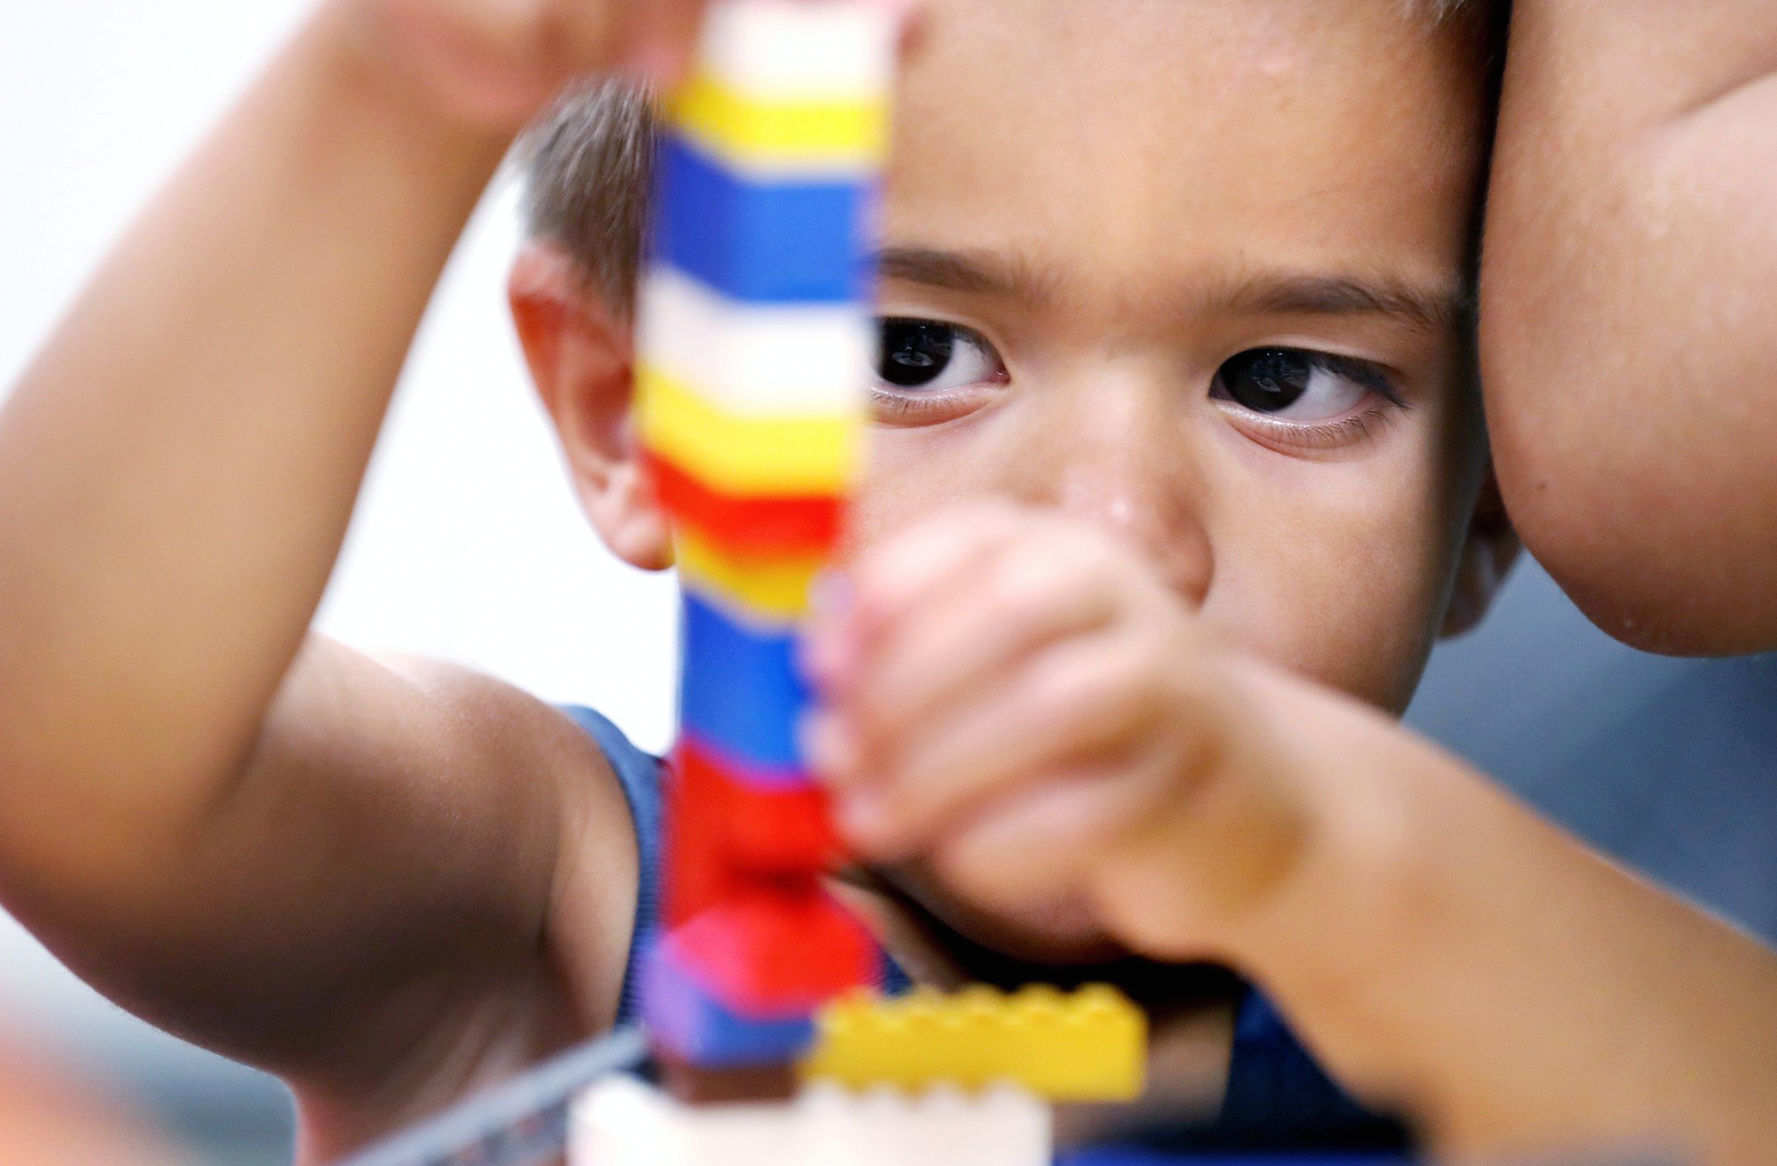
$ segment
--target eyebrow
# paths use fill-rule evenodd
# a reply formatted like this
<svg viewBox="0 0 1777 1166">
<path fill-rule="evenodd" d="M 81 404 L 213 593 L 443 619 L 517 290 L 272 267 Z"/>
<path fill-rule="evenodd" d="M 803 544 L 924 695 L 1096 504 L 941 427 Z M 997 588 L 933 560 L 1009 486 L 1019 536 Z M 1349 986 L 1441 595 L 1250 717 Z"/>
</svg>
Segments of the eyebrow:
<svg viewBox="0 0 1777 1166">
<path fill-rule="evenodd" d="M 1471 316 L 1474 297 L 1468 290 L 1456 287 L 1419 288 L 1393 279 L 1369 280 L 1354 277 L 1286 274 L 1248 278 L 1211 299 L 1215 307 L 1238 314 L 1275 314 L 1329 316 L 1377 316 L 1395 319 L 1416 329 L 1429 332 L 1450 332 L 1463 327 Z"/>
<path fill-rule="evenodd" d="M 1326 275 L 1283 271 L 1254 274 L 1179 297 L 1188 303 L 1191 311 L 1235 315 L 1298 315 L 1336 317 L 1371 316 L 1392 319 L 1418 331 L 1445 333 L 1462 329 L 1472 317 L 1475 298 L 1471 289 L 1454 286 L 1420 287 L 1393 278 L 1369 279 L 1344 275 Z M 1063 281 L 1059 271 L 1046 271 L 1028 260 L 975 251 L 955 251 L 917 247 L 887 247 L 876 253 L 875 260 L 882 277 L 956 292 L 1037 305 L 1050 300 Z"/>
<path fill-rule="evenodd" d="M 981 251 L 956 251 L 917 247 L 888 247 L 875 252 L 873 259 L 882 277 L 967 294 L 1039 304 L 1049 299 L 1059 280 L 1055 274 L 1041 272 L 1036 265 L 1024 260 Z"/>
</svg>

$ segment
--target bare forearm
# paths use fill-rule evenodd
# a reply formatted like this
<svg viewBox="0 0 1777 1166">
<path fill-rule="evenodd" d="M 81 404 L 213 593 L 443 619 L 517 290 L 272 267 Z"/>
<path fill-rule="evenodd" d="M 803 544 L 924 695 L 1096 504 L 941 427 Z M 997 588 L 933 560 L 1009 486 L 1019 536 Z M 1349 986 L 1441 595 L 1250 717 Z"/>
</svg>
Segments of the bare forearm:
<svg viewBox="0 0 1777 1166">
<path fill-rule="evenodd" d="M 1771 409 L 1777 348 L 1769 307 L 1777 298 L 1777 8 L 1757 0 L 1673 4 L 1650 0 L 1525 0 L 1516 5 L 1489 217 L 1483 277 L 1482 350 L 1490 423 L 1507 501 L 1530 546 L 1608 631 L 1658 649 L 1721 650 L 1768 633 L 1777 618 L 1755 595 L 1765 553 L 1777 543 L 1769 467 L 1777 457 L 1777 412 Z M 1715 613 L 1710 627 L 1692 612 Z"/>
<path fill-rule="evenodd" d="M 356 63 L 332 17 L 322 16 L 291 46 L 123 241 L 21 382 L 0 420 L 0 725 L 0 855 L 26 862 L 40 845 L 67 857 L 65 822 L 80 819 L 96 852 L 129 843 L 206 806 L 250 752 L 263 712 L 296 651 L 328 575 L 385 405 L 435 278 L 502 147 L 407 112 Z"/>
<path fill-rule="evenodd" d="M 1442 754 L 1379 725 L 1321 741 L 1353 771 L 1386 774 L 1368 808 L 1361 781 L 1336 786 L 1352 803 L 1328 814 L 1339 825 L 1312 849 L 1268 925 L 1251 935 L 1255 967 L 1277 971 L 1271 986 L 1319 1052 L 1352 1083 L 1421 1117 L 1445 1149 L 1489 1152 L 1591 1146 L 1669 1136 L 1715 1164 L 1760 1162 L 1777 1139 L 1777 1057 L 1777 957 L 1739 933 L 1603 861 Z"/>
</svg>

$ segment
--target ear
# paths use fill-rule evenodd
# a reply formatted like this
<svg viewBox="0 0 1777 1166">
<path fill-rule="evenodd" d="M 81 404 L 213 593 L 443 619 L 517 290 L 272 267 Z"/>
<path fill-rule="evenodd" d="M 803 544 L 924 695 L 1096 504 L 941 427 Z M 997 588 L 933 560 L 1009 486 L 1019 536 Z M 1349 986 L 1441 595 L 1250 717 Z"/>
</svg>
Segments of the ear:
<svg viewBox="0 0 1777 1166">
<path fill-rule="evenodd" d="M 578 264 L 560 245 L 533 239 L 522 246 L 509 275 L 508 296 L 514 324 L 541 402 L 552 419 L 579 502 L 601 539 L 620 559 L 645 570 L 660 570 L 672 565 L 670 527 L 643 464 L 630 413 L 633 391 L 634 357 L 633 332 L 628 318 L 588 289 Z"/>
<path fill-rule="evenodd" d="M 1490 466 L 1478 493 L 1463 547 L 1460 552 L 1453 590 L 1441 630 L 1441 637 L 1452 638 L 1471 630 L 1483 617 L 1520 553 L 1521 544 L 1507 514 L 1494 473 Z"/>
</svg>

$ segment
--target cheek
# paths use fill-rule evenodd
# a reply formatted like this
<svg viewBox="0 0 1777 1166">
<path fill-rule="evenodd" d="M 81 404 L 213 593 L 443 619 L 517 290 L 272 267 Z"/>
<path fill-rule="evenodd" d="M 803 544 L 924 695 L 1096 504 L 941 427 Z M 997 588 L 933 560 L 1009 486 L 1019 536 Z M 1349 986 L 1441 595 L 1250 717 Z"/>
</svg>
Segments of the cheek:
<svg viewBox="0 0 1777 1166">
<path fill-rule="evenodd" d="M 950 506 L 1005 492 L 994 469 L 995 459 L 976 425 L 965 423 L 916 429 L 874 428 L 869 435 L 866 470 L 850 505 L 846 540 L 841 552 L 844 558 Z"/>
<path fill-rule="evenodd" d="M 1409 699 L 1440 622 L 1452 556 L 1436 456 L 1429 442 L 1399 445 L 1386 455 L 1338 464 L 1286 463 L 1242 483 L 1245 504 L 1228 495 L 1209 517 L 1217 561 L 1216 579 L 1204 608 L 1205 618 L 1241 645 L 1282 666 L 1385 709 L 1399 712 Z"/>
</svg>

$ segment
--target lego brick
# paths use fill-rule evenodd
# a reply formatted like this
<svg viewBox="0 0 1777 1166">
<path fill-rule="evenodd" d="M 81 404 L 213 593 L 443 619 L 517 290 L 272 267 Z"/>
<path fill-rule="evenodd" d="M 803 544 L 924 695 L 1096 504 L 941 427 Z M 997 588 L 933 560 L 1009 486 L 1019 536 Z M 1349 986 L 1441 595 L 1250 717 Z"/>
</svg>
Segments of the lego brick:
<svg viewBox="0 0 1777 1166">
<path fill-rule="evenodd" d="M 1050 1166 L 1053 1145 L 1049 1109 L 1035 1098 L 1012 1089 L 970 1095 L 946 1088 L 912 1096 L 889 1092 L 855 1094 L 823 1084 L 807 1087 L 788 1104 L 691 1106 L 631 1077 L 614 1077 L 595 1085 L 577 1100 L 570 1116 L 570 1166 L 910 1166 Z"/>
<path fill-rule="evenodd" d="M 678 579 L 682 595 L 697 599 L 727 616 L 738 626 L 760 634 L 779 633 L 791 635 L 797 633 L 803 614 L 766 606 L 749 605 L 742 597 L 709 586 L 692 574 L 681 571 Z"/>
<path fill-rule="evenodd" d="M 643 1015 L 653 1044 L 676 1059 L 689 1064 L 716 1067 L 767 1065 L 795 1059 L 808 1045 L 814 1034 L 813 1020 L 805 1013 L 790 1012 L 771 1017 L 744 1014 L 723 1004 L 689 969 L 671 946 L 672 933 L 655 943 L 643 957 L 642 974 Z"/>
<path fill-rule="evenodd" d="M 714 489 L 733 494 L 784 495 L 845 492 L 859 469 L 863 435 L 862 412 L 837 412 L 787 417 L 751 416 L 726 411 L 707 402 L 691 387 L 644 363 L 637 370 L 637 420 L 642 443 Z"/>
<path fill-rule="evenodd" d="M 843 850 L 832 825 L 826 794 L 799 771 L 748 772 L 687 738 L 682 738 L 674 752 L 667 790 L 663 918 L 674 927 L 700 912 L 748 892 L 763 879 L 775 880 L 798 876 L 811 879 L 834 866 Z"/>
<path fill-rule="evenodd" d="M 753 880 L 733 859 L 728 845 L 731 833 L 724 818 L 722 805 L 692 795 L 676 776 L 668 780 L 663 851 L 661 920 L 668 927 L 675 927 L 707 909 L 745 892 Z"/>
<path fill-rule="evenodd" d="M 731 299 L 756 303 L 799 304 L 842 304 L 862 300 L 867 287 L 868 263 L 862 252 L 862 227 L 872 194 L 869 184 L 855 179 L 752 181 L 730 170 L 686 140 L 668 135 L 660 146 L 652 243 L 654 262 L 668 264 Z"/>
<path fill-rule="evenodd" d="M 754 888 L 715 905 L 669 932 L 661 945 L 676 969 L 693 977 L 712 999 L 739 1016 L 761 1019 L 811 1016 L 818 1007 L 844 993 L 873 982 L 877 971 L 878 948 L 865 927 L 811 877 L 800 883 L 761 882 Z"/>
<path fill-rule="evenodd" d="M 753 790 L 763 794 L 782 793 L 799 793 L 820 788 L 814 778 L 800 765 L 781 767 L 761 766 L 729 753 L 701 738 L 694 731 L 687 730 L 681 732 L 672 757 L 672 770 L 679 789 L 699 789 L 703 782 L 715 782 L 718 773 L 725 793 L 711 800 L 725 802 L 727 786 Z"/>
<path fill-rule="evenodd" d="M 809 887 L 834 865 L 834 857 L 840 850 L 817 792 L 811 790 L 805 799 L 790 798 L 774 806 L 763 796 L 734 816 L 730 803 L 691 799 L 675 804 L 663 851 L 661 920 L 669 927 L 680 926 L 700 914 L 766 886 L 802 885 Z"/>
<path fill-rule="evenodd" d="M 886 94 L 794 97 L 760 97 L 729 86 L 717 76 L 703 72 L 673 96 L 668 117 L 674 130 L 728 167 L 755 180 L 817 176 L 840 177 L 870 173 L 882 165 L 887 151 L 888 112 Z"/>
<path fill-rule="evenodd" d="M 824 553 L 838 541 L 844 517 L 845 501 L 832 493 L 800 495 L 734 495 L 711 488 L 657 452 L 645 450 L 643 454 L 657 496 L 681 530 L 690 530 L 705 544 L 737 557 Z"/>
<path fill-rule="evenodd" d="M 675 539 L 675 562 L 682 580 L 700 593 L 741 608 L 765 624 L 792 624 L 807 614 L 812 586 L 827 562 L 824 556 L 808 554 L 779 556 L 737 556 L 705 541 L 693 528 L 681 527 Z"/>
<path fill-rule="evenodd" d="M 827 0 L 811 7 L 802 0 L 720 0 L 708 8 L 697 54 L 704 70 L 734 90 L 759 99 L 862 98 L 888 93 L 894 85 L 896 18 L 881 0 Z"/>
<path fill-rule="evenodd" d="M 948 998 L 924 990 L 892 1000 L 861 994 L 833 1003 L 820 1016 L 820 1038 L 804 1065 L 805 1075 L 856 1086 L 888 1084 L 915 1089 L 938 1081 L 973 1087 L 1004 1080 L 1056 1101 L 1124 1101 L 1140 1097 L 1146 1064 L 1146 1022 L 1142 1011 L 1109 986 L 1091 985 L 1069 994 L 1038 984 L 1009 995 L 976 986 Z"/>
<path fill-rule="evenodd" d="M 655 1059 L 659 1081 L 666 1092 L 679 1101 L 694 1106 L 729 1105 L 747 1103 L 787 1102 L 796 1096 L 800 1085 L 794 1066 L 786 1064 L 727 1066 L 701 1066 L 679 1061 L 669 1055 L 657 1055 Z"/>
<path fill-rule="evenodd" d="M 680 700 L 681 730 L 748 769 L 768 771 L 796 770 L 801 762 L 795 727 L 814 699 L 795 662 L 795 637 L 791 631 L 748 627 L 726 611 L 688 590 L 683 596 L 683 666 Z"/>
<path fill-rule="evenodd" d="M 759 305 L 726 298 L 671 266 L 657 265 L 644 276 L 638 295 L 637 349 L 641 359 L 680 384 L 688 385 L 713 406 L 736 414 L 860 414 L 865 407 L 878 340 L 863 303 L 805 306 Z"/>
<path fill-rule="evenodd" d="M 717 814 L 717 822 L 704 841 L 720 846 L 728 860 L 745 872 L 760 874 L 821 874 L 831 868 L 843 852 L 832 824 L 827 792 L 801 774 L 767 775 L 771 782 L 787 779 L 795 784 L 766 785 L 688 739 L 681 739 L 673 756 L 674 800 L 687 802 L 687 812 Z"/>
</svg>

